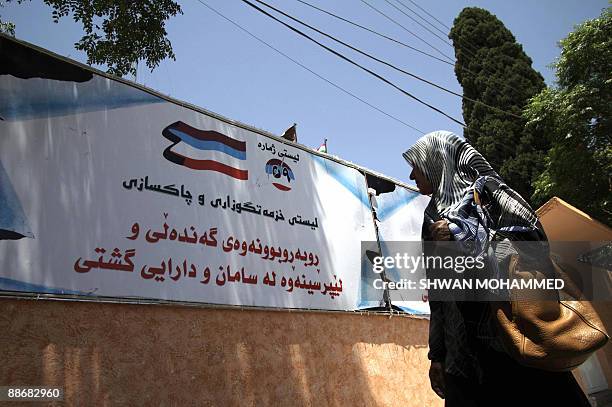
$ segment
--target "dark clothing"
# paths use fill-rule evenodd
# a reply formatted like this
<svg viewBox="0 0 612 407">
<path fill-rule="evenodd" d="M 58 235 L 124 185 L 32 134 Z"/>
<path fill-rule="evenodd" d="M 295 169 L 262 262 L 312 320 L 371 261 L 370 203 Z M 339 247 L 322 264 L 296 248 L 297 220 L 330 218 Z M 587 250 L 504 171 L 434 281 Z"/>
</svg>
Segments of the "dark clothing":
<svg viewBox="0 0 612 407">
<path fill-rule="evenodd" d="M 435 301 L 430 302 L 429 350 L 428 357 L 432 361 L 444 363 L 445 371 L 445 407 L 517 406 L 522 407 L 539 406 L 589 407 L 590 404 L 571 372 L 551 372 L 525 367 L 521 365 L 504 352 L 503 346 L 497 337 L 494 321 L 489 302 L 479 301 Z M 430 240 L 426 221 L 423 228 L 423 240 Z"/>
<path fill-rule="evenodd" d="M 471 381 L 482 382 L 483 373 L 475 351 L 482 348 L 490 348 L 501 351 L 503 347 L 496 337 L 491 313 L 487 302 L 449 301 L 447 296 L 439 297 L 435 289 L 428 292 L 430 300 L 429 350 L 428 357 L 432 361 L 444 363 L 446 373 L 464 377 Z M 447 247 L 434 244 L 428 244 L 423 247 L 426 256 L 443 256 L 455 254 L 449 252 Z M 433 220 L 428 221 L 427 214 L 422 231 L 423 240 L 430 242 L 431 236 L 428 226 Z M 426 269 L 427 278 L 432 279 L 443 277 L 446 271 Z"/>
<path fill-rule="evenodd" d="M 429 349 L 428 358 L 435 362 L 442 362 L 447 373 L 464 378 L 473 382 L 482 381 L 482 374 L 474 349 L 470 344 L 471 340 L 468 336 L 469 331 L 466 327 L 466 322 L 456 302 L 448 302 L 436 301 L 430 303 Z"/>
<path fill-rule="evenodd" d="M 550 372 L 525 367 L 520 365 L 504 353 L 490 350 L 479 356 L 484 373 L 484 380 L 482 385 L 463 377 L 445 373 L 445 407 L 487 407 L 491 406 L 500 407 L 537 407 L 552 406 L 575 407 L 590 407 L 589 402 L 574 378 L 571 372 Z"/>
<path fill-rule="evenodd" d="M 448 230 L 455 241 L 464 244 L 462 252 L 474 255 L 486 254 L 487 265 L 482 271 L 486 275 L 496 277 L 507 276 L 507 266 L 511 256 L 520 249 L 511 242 L 524 241 L 535 242 L 527 252 L 520 251 L 521 261 L 533 262 L 537 270 L 553 269 L 549 260 L 547 238 L 535 212 L 523 198 L 506 184 L 484 157 L 466 141 L 451 132 L 439 131 L 423 136 L 403 154 L 408 163 L 425 176 L 431 187 L 431 199 L 425 211 L 422 239 L 431 242 L 430 224 L 443 219 L 447 221 Z M 477 292 L 469 291 L 447 297 L 448 291 L 436 289 L 428 291 L 431 313 L 428 357 L 433 361 L 443 362 L 447 379 L 447 406 L 516 406 L 520 407 L 557 405 L 562 406 L 588 406 L 588 402 L 570 372 L 558 373 L 523 367 L 504 352 L 496 331 L 496 321 L 490 306 Z M 424 253 L 427 257 L 447 254 L 454 249 L 434 244 L 431 251 L 424 245 Z M 444 276 L 444 270 L 426 267 L 427 279 L 438 279 Z M 488 301 L 507 301 L 507 293 L 489 289 L 494 298 Z M 469 279 L 478 274 L 466 269 L 457 273 L 470 273 Z M 547 259 L 543 265 L 538 260 L 543 258 Z"/>
</svg>

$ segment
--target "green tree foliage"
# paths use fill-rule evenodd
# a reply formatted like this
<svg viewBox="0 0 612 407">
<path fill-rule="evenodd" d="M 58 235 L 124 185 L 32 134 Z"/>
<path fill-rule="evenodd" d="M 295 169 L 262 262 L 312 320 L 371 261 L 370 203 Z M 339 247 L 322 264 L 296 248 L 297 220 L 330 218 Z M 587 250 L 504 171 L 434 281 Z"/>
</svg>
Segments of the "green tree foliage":
<svg viewBox="0 0 612 407">
<path fill-rule="evenodd" d="M 607 224 L 612 225 L 612 37 L 612 9 L 608 8 L 597 18 L 578 25 L 573 32 L 560 42 L 561 54 L 556 63 L 557 87 L 543 91 L 532 99 L 525 111 L 528 131 L 547 135 L 551 143 L 551 148 L 547 154 L 545 171 L 535 180 L 533 200 L 539 204 L 556 195 Z"/>
<path fill-rule="evenodd" d="M 463 89 L 464 96 L 477 100 L 511 113 L 515 116 L 502 113 L 463 99 L 463 116 L 467 127 L 464 131 L 464 135 L 469 142 L 487 158 L 494 168 L 505 180 L 513 188 L 528 200 L 532 194 L 532 180 L 543 171 L 544 156 L 549 147 L 545 137 L 525 131 L 525 121 L 520 116 L 529 99 L 545 88 L 544 78 L 531 67 L 532 61 L 525 53 L 512 34 L 499 19 L 484 9 L 464 8 L 455 20 L 449 36 L 453 42 L 457 61 L 455 67 L 456 76 Z"/>
<path fill-rule="evenodd" d="M 15 35 L 15 25 L 11 22 L 3 21 L 0 17 L 0 33 L 4 33 L 13 36 Z M 4 1 L 0 1 L 0 9 L 3 8 L 6 2 Z M 17 0 L 20 4 L 23 0 Z"/>
<path fill-rule="evenodd" d="M 9 22 L 5 22 L 0 20 L 0 32 L 8 34 L 14 36 L 15 31 L 15 27 L 13 23 Z"/>
<path fill-rule="evenodd" d="M 152 71 L 165 58 L 175 58 L 170 41 L 166 37 L 165 23 L 168 18 L 182 13 L 180 6 L 172 0 L 89 0 L 85 1 L 63 0 L 44 0 L 53 10 L 52 15 L 53 21 L 57 23 L 62 17 L 71 16 L 75 22 L 81 22 L 85 34 L 75 45 L 76 49 L 84 51 L 87 55 L 87 64 L 106 65 L 109 73 L 120 76 L 136 73 L 136 63 L 142 59 Z M 14 35 L 14 24 L 0 21 L 0 30 Z M 6 0 L 20 3 L 24 0 Z"/>
</svg>

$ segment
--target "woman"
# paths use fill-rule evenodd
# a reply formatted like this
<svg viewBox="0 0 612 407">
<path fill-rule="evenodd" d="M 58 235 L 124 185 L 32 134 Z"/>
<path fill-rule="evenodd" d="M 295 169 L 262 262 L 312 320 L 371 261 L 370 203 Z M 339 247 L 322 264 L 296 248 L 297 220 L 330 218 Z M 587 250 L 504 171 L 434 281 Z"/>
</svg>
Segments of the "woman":
<svg viewBox="0 0 612 407">
<path fill-rule="evenodd" d="M 587 399 L 570 372 L 550 372 L 521 366 L 507 355 L 497 337 L 489 305 L 485 302 L 429 301 L 431 309 L 428 358 L 432 361 L 429 374 L 432 388 L 445 402 L 446 407 L 465 406 L 589 406 Z M 482 155 L 469 144 L 451 132 L 438 131 L 425 135 L 402 155 L 413 169 L 410 178 L 415 180 L 420 193 L 432 196 L 425 212 L 422 236 L 424 240 L 453 240 L 454 235 L 447 220 L 457 216 L 457 209 L 466 195 L 472 190 L 475 181 L 486 180 L 489 193 L 487 202 L 493 222 L 491 229 L 498 230 L 503 238 L 511 240 L 534 240 L 546 243 L 546 236 L 534 212 L 521 196 L 507 186 Z M 477 240 L 479 236 L 469 236 L 473 240 Z"/>
</svg>

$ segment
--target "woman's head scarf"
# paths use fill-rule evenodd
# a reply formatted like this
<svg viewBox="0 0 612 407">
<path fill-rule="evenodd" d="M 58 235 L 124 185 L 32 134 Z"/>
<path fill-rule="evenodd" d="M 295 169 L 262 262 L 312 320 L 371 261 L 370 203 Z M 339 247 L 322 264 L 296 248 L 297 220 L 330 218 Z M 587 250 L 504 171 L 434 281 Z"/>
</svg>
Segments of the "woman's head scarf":
<svg viewBox="0 0 612 407">
<path fill-rule="evenodd" d="M 484 176 L 495 182 L 496 186 L 492 192 L 494 201 L 490 211 L 497 227 L 536 227 L 537 217 L 535 213 L 529 205 L 520 195 L 503 183 L 502 179 L 493 169 L 486 159 L 466 141 L 447 131 L 437 131 L 424 135 L 402 155 L 411 166 L 419 169 L 433 186 L 433 192 L 426 213 L 432 220 L 438 220 L 446 214 L 461 201 L 477 179 Z"/>
</svg>

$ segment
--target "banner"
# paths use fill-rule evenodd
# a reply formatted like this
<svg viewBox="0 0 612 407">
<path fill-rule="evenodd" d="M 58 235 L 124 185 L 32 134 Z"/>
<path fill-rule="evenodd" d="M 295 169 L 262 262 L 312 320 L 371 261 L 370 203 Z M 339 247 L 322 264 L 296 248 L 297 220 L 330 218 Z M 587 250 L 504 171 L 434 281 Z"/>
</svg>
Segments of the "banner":
<svg viewBox="0 0 612 407">
<path fill-rule="evenodd" d="M 399 253 L 417 257 L 422 254 L 421 245 L 421 232 L 423 221 L 423 215 L 430 198 L 410 189 L 397 185 L 389 185 L 389 190 L 384 190 L 371 198 L 375 210 L 378 228 L 378 242 L 363 242 L 362 251 L 370 250 L 380 253 L 380 257 L 394 256 Z M 381 307 L 385 305 L 384 297 L 385 291 L 380 288 L 381 275 L 375 272 L 371 260 L 365 260 L 362 265 L 362 279 L 359 306 L 362 309 Z M 388 300 L 396 310 L 401 310 L 408 313 L 424 315 L 429 313 L 428 295 L 427 290 L 413 290 L 409 292 L 402 290 L 387 290 Z M 385 267 L 385 278 L 391 282 L 399 282 L 403 275 L 394 267 Z M 411 276 L 415 281 L 425 277 L 425 268 L 418 266 Z"/>
<path fill-rule="evenodd" d="M 131 85 L 95 73 L 0 36 L 0 60 L 8 61 L 0 71 L 0 276 L 0 290 L 88 296 L 154 299 L 236 305 L 333 310 L 357 310 L 362 261 L 359 242 L 377 239 L 363 173 L 357 170 L 215 115 L 182 106 Z"/>
</svg>

